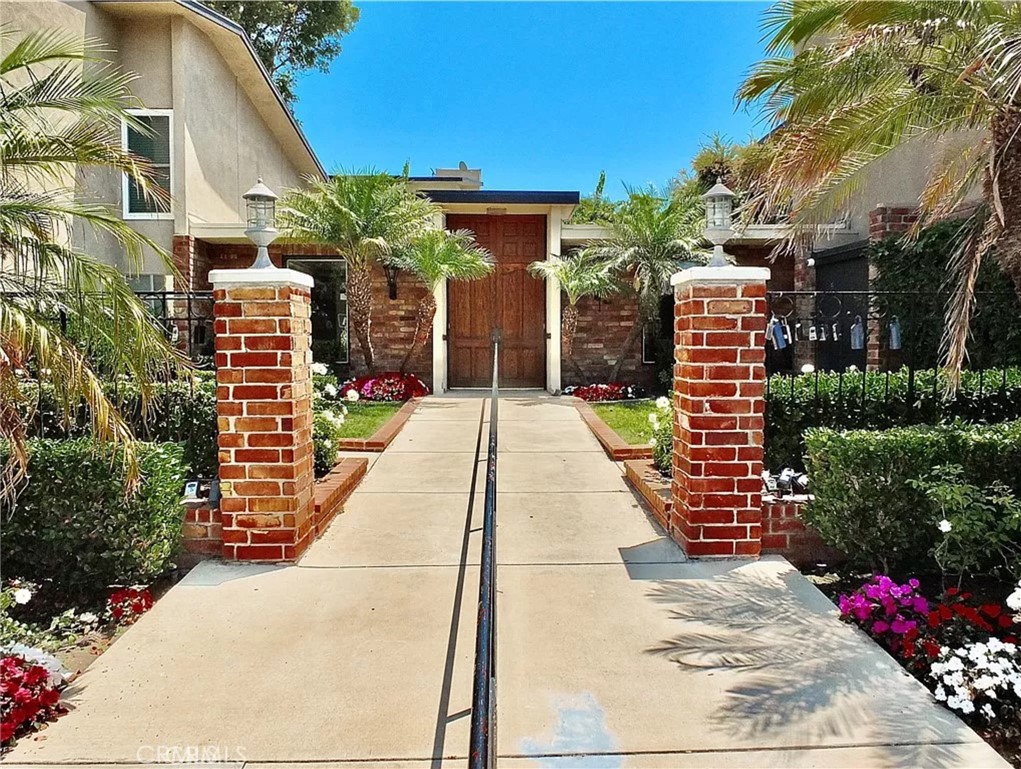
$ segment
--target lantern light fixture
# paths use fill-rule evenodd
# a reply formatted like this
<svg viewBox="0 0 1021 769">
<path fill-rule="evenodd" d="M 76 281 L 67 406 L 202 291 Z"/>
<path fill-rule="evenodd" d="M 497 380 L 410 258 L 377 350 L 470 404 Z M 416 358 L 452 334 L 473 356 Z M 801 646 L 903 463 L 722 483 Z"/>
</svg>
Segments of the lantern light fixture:
<svg viewBox="0 0 1021 769">
<path fill-rule="evenodd" d="M 713 255 L 708 266 L 715 267 L 728 266 L 731 262 L 729 256 L 725 253 L 723 248 L 724 244 L 734 236 L 733 223 L 733 205 L 736 195 L 719 179 L 716 184 L 706 193 L 702 197 L 705 202 L 706 214 L 706 223 L 704 233 L 705 238 L 713 244 L 714 248 Z"/>
<path fill-rule="evenodd" d="M 245 234 L 258 248 L 256 259 L 251 268 L 256 269 L 272 268 L 273 264 L 269 258 L 268 247 L 279 234 L 276 228 L 276 203 L 278 196 L 259 178 L 256 184 L 243 195 L 246 204 L 247 226 Z"/>
</svg>

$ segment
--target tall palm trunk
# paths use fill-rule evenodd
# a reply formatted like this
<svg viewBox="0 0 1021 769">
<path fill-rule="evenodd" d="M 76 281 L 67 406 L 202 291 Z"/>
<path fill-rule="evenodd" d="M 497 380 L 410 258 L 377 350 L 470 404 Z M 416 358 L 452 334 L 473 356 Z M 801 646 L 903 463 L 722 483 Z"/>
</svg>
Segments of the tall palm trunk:
<svg viewBox="0 0 1021 769">
<path fill-rule="evenodd" d="M 1011 279 L 1017 293 L 1021 297 L 1021 108 L 1011 107 L 1000 112 L 992 122 L 992 138 L 998 162 L 996 168 L 996 189 L 999 205 L 1002 211 L 1002 229 L 996 244 L 996 258 L 1002 269 Z M 993 208 L 995 213 L 997 200 L 992 200 Z"/>
<path fill-rule="evenodd" d="M 405 374 L 415 352 L 426 343 L 430 336 L 437 307 L 435 298 L 432 292 L 428 292 L 420 301 L 417 313 L 415 334 L 412 343 L 401 364 L 400 372 Z"/>
<path fill-rule="evenodd" d="M 352 330 L 359 343 L 368 373 L 374 373 L 374 354 L 371 341 L 371 319 L 372 303 L 371 280 L 371 264 L 349 265 L 347 287 L 347 298 Z"/>
<path fill-rule="evenodd" d="M 573 357 L 573 347 L 577 332 L 579 313 L 576 304 L 568 304 L 564 309 L 562 319 L 561 337 L 562 345 L 562 354 L 574 369 L 579 378 L 579 384 L 588 384 L 585 373 L 577 360 Z"/>
</svg>

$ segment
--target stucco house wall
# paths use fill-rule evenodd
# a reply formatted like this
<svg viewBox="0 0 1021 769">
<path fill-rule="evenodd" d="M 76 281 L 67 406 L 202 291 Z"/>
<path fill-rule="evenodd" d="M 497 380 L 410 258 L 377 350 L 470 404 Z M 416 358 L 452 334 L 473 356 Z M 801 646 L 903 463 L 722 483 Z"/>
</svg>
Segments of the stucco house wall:
<svg viewBox="0 0 1021 769">
<path fill-rule="evenodd" d="M 136 75 L 129 87 L 140 108 L 172 110 L 172 205 L 169 217 L 142 219 L 125 217 L 132 228 L 156 242 L 170 256 L 176 237 L 188 236 L 196 223 L 242 223 L 244 216 L 242 194 L 260 177 L 278 192 L 300 185 L 305 174 L 318 172 L 318 163 L 284 114 L 274 115 L 272 127 L 265 117 L 284 110 L 260 65 L 232 32 L 180 2 L 90 2 L 86 0 L 29 0 L 4 4 L 4 22 L 24 33 L 57 27 L 98 42 L 109 65 Z M 80 172 L 74 184 L 78 199 L 105 204 L 122 213 L 122 175 L 103 171 Z M 129 273 L 134 272 L 116 241 L 97 237 L 90 228 L 78 226 L 73 239 L 78 247 Z M 150 252 L 138 273 L 159 275 L 170 273 L 166 257 Z"/>
</svg>

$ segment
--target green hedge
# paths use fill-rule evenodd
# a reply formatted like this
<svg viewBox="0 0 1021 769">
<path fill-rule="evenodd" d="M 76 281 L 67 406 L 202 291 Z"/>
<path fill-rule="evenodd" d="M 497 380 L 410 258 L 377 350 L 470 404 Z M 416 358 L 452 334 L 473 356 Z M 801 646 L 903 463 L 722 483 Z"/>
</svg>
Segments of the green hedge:
<svg viewBox="0 0 1021 769">
<path fill-rule="evenodd" d="M 167 569 L 181 534 L 182 510 L 180 502 L 186 470 L 181 447 L 176 444 L 144 444 L 140 446 L 141 485 L 130 495 L 126 492 L 124 471 L 120 453 L 99 447 L 87 438 L 60 440 L 36 440 L 30 441 L 29 480 L 13 502 L 5 501 L 0 508 L 3 519 L 3 575 L 43 582 L 51 579 L 60 589 L 73 594 L 91 595 L 109 585 L 147 581 Z"/>
<path fill-rule="evenodd" d="M 180 444 L 189 475 L 193 477 L 213 477 L 218 473 L 217 422 L 215 382 L 211 374 L 199 373 L 192 381 L 184 380 L 155 385 L 148 416 L 143 414 L 141 392 L 134 382 L 107 383 L 104 388 L 139 439 L 155 443 L 174 442 Z M 89 430 L 84 413 L 74 415 L 69 426 L 61 417 L 50 386 L 44 384 L 38 396 L 36 409 L 30 424 L 31 435 L 44 438 L 64 438 L 87 437 Z"/>
<path fill-rule="evenodd" d="M 1021 421 L 989 426 L 966 425 L 918 426 L 878 431 L 857 430 L 844 432 L 828 429 L 811 429 L 806 436 L 808 470 L 811 476 L 814 501 L 803 511 L 803 519 L 818 530 L 826 542 L 844 551 L 855 565 L 895 572 L 937 567 L 930 554 L 941 536 L 936 524 L 942 516 L 934 512 L 926 493 L 915 484 L 940 466 L 959 465 L 964 478 L 977 487 L 991 487 L 1000 482 L 1015 494 L 1021 494 Z"/>
<path fill-rule="evenodd" d="M 895 372 L 851 372 L 842 374 L 826 373 L 794 375 L 775 375 L 770 378 L 765 410 L 765 465 L 774 472 L 788 465 L 802 470 L 805 453 L 804 435 L 810 428 L 859 429 L 878 429 L 919 424 L 939 424 L 959 419 L 967 422 L 992 424 L 1021 418 L 1021 369 L 1014 368 L 1006 370 L 964 371 L 958 394 L 950 401 L 944 398 L 945 381 L 933 370 L 915 371 L 913 376 L 905 369 Z"/>
</svg>

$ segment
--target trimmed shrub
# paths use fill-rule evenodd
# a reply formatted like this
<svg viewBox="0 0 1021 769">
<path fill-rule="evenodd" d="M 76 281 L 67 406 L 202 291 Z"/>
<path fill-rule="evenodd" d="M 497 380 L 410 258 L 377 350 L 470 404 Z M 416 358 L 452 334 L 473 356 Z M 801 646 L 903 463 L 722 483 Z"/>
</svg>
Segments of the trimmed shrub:
<svg viewBox="0 0 1021 769">
<path fill-rule="evenodd" d="M 776 375 L 770 378 L 766 400 L 765 423 L 765 466 L 775 472 L 786 466 L 804 470 L 805 434 L 810 428 L 857 429 L 878 429 L 921 424 L 938 424 L 956 420 L 992 424 L 1021 418 L 1021 368 L 1003 370 L 967 371 L 962 373 L 961 387 L 953 400 L 944 399 L 944 378 L 934 370 L 921 371 L 820 373 L 790 376 Z"/>
<path fill-rule="evenodd" d="M 150 403 L 150 414 L 143 414 L 141 392 L 136 383 L 129 381 L 106 384 L 104 388 L 138 438 L 144 441 L 158 443 L 175 442 L 181 445 L 188 474 L 193 477 L 212 477 L 218 473 L 217 420 L 215 380 L 206 372 L 200 372 L 191 380 L 180 380 L 156 385 Z M 30 423 L 31 435 L 43 438 L 66 438 L 87 437 L 90 432 L 84 413 L 73 415 L 69 425 L 63 420 L 52 394 L 52 388 L 44 383 L 38 396 L 37 407 Z"/>
<path fill-rule="evenodd" d="M 29 480 L 13 502 L 5 501 L 0 508 L 3 522 L 4 573 L 39 583 L 50 580 L 61 589 L 72 594 L 90 595 L 110 585 L 146 581 L 162 573 L 170 563 L 180 536 L 183 513 L 180 501 L 186 470 L 181 447 L 175 444 L 146 444 L 140 447 L 141 484 L 129 495 L 120 453 L 100 446 L 85 438 L 62 440 L 35 439 L 30 443 Z"/>
<path fill-rule="evenodd" d="M 877 431 L 838 431 L 830 429 L 812 429 L 806 434 L 808 470 L 812 479 L 813 502 L 803 510 L 803 520 L 817 529 L 826 542 L 844 551 L 855 565 L 897 572 L 903 569 L 938 568 L 931 554 L 942 536 L 937 525 L 941 517 L 934 512 L 925 490 L 917 483 L 941 465 L 956 464 L 970 483 L 980 487 L 993 487 L 999 484 L 1016 494 L 1021 492 L 1021 421 L 989 426 L 965 425 L 919 426 Z"/>
</svg>

